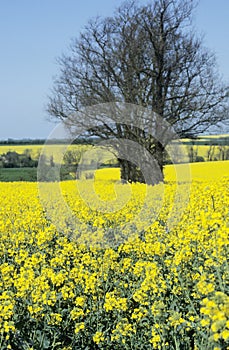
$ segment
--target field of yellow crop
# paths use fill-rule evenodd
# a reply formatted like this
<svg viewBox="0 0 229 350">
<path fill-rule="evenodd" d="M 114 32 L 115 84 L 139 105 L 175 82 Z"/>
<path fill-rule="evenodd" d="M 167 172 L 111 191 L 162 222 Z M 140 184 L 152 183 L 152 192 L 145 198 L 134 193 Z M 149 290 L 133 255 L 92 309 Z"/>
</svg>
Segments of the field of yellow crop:
<svg viewBox="0 0 229 350">
<path fill-rule="evenodd" d="M 43 147 L 43 145 L 0 145 L 0 155 L 9 152 L 16 152 L 20 154 L 22 154 L 27 150 L 29 151 L 33 159 L 38 159 L 42 151 Z M 45 146 L 45 151 L 46 155 L 57 155 L 62 148 L 65 148 L 65 146 L 61 144 L 51 144 Z M 69 147 L 68 145 L 68 150 L 78 150 L 81 148 L 85 150 L 88 146 L 80 145 L 70 145 Z"/>
<path fill-rule="evenodd" d="M 30 150 L 33 157 L 34 158 L 38 157 L 40 153 L 43 146 L 41 145 L 0 145 L 0 154 L 3 154 L 9 152 L 16 152 L 20 154 L 24 153 L 25 150 Z"/>
<path fill-rule="evenodd" d="M 67 146 L 62 144 L 50 144 L 45 146 L 45 153 L 47 157 L 53 156 L 55 162 L 58 164 L 61 153 L 63 153 L 62 150 L 66 148 L 69 151 L 81 152 L 82 151 L 84 152 L 92 149 L 92 146 L 86 145 L 71 145 Z M 0 155 L 1 155 L 10 151 L 14 151 L 22 155 L 26 150 L 30 152 L 31 157 L 34 159 L 38 159 L 43 149 L 43 145 L 0 145 Z M 184 152 L 189 153 L 192 146 L 194 152 L 197 156 L 202 157 L 205 161 L 209 160 L 208 153 L 211 145 L 191 145 L 186 143 L 192 141 L 189 139 L 182 139 L 181 142 L 183 143 L 182 148 Z M 222 156 L 220 153 L 220 147 L 216 145 L 211 148 L 212 159 L 222 160 Z M 105 150 L 97 146 L 94 150 L 95 156 L 99 151 L 101 158 L 106 158 L 105 154 L 107 154 Z M 226 133 L 225 135 L 209 136 L 207 141 L 208 143 L 211 138 L 214 142 L 214 139 L 228 136 Z M 229 145 L 225 145 L 227 146 L 223 146 L 225 150 L 229 152 Z M 91 159 L 99 157 L 97 156 L 93 157 L 93 155 L 91 152 Z M 201 139 L 204 140 L 204 137 Z"/>
<path fill-rule="evenodd" d="M 0 184 L 0 349 L 40 350 L 44 349 L 61 350 L 146 350 L 150 349 L 173 350 L 229 350 L 229 344 L 229 167 L 229 161 L 190 165 L 191 185 L 186 165 L 167 166 L 165 170 L 165 183 L 153 187 L 142 184 L 121 184 L 119 180 L 119 170 L 98 170 L 94 179 L 41 184 L 20 182 Z M 176 173 L 184 174 L 183 180 L 177 184 Z"/>
</svg>

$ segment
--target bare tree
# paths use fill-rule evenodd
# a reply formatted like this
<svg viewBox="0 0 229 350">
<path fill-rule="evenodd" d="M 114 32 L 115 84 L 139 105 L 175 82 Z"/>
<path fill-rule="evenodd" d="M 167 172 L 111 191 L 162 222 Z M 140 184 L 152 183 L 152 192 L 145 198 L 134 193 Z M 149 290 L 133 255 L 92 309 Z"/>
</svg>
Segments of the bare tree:
<svg viewBox="0 0 229 350">
<path fill-rule="evenodd" d="M 215 145 L 210 144 L 210 145 L 207 151 L 207 160 L 210 161 L 214 160 L 215 150 Z"/>
<path fill-rule="evenodd" d="M 78 38 L 72 41 L 70 53 L 62 56 L 59 60 L 61 71 L 59 78 L 55 80 L 52 94 L 49 99 L 48 111 L 51 116 L 67 121 L 69 114 L 80 110 L 84 107 L 107 102 L 123 102 L 142 106 L 155 113 L 172 126 L 179 137 L 183 138 L 187 137 L 192 138 L 221 122 L 228 121 L 228 90 L 219 77 L 216 67 L 216 60 L 214 54 L 204 47 L 202 39 L 197 37 L 192 29 L 191 22 L 192 15 L 195 5 L 194 0 L 155 0 L 148 5 L 139 6 L 133 1 L 128 1 L 118 8 L 112 17 L 106 18 L 97 18 L 89 21 L 87 25 Z M 137 115 L 138 123 L 133 125 L 122 122 L 109 124 L 94 112 L 90 119 L 99 120 L 101 125 L 88 130 L 88 134 L 95 135 L 105 139 L 128 139 L 138 143 L 148 152 L 139 154 L 140 163 L 135 164 L 124 158 L 130 149 L 123 152 L 119 144 L 117 157 L 120 163 L 122 179 L 129 181 L 145 181 L 141 173 L 139 165 L 149 164 L 147 154 L 153 155 L 160 170 L 162 170 L 166 143 L 155 138 L 149 130 L 149 125 L 155 125 L 154 120 Z M 159 175 L 152 171 L 153 176 L 147 181 L 153 184 L 163 180 L 163 175 Z M 76 126 L 85 123 L 82 117 L 74 120 Z"/>
<path fill-rule="evenodd" d="M 195 162 L 198 155 L 198 149 L 196 146 L 194 149 L 194 145 L 191 145 L 188 150 L 188 154 L 190 163 L 191 163 Z"/>
</svg>

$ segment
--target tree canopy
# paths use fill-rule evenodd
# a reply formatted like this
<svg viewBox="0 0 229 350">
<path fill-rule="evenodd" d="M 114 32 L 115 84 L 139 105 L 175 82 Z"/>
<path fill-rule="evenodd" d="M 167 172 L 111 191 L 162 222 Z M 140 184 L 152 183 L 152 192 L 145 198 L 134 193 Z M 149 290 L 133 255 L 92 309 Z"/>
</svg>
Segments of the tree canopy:
<svg viewBox="0 0 229 350">
<path fill-rule="evenodd" d="M 146 181 L 153 184 L 163 180 L 162 168 L 166 145 L 171 141 L 171 136 L 162 142 L 156 135 L 156 131 L 151 132 L 155 125 L 155 115 L 159 116 L 160 120 L 171 126 L 178 138 L 194 137 L 220 123 L 228 122 L 228 89 L 219 76 L 215 54 L 205 47 L 202 39 L 195 32 L 192 27 L 192 17 L 195 6 L 194 0 L 155 0 L 145 5 L 139 5 L 134 1 L 127 1 L 117 9 L 112 17 L 103 18 L 97 17 L 89 21 L 77 38 L 72 41 L 69 53 L 61 56 L 59 62 L 61 71 L 59 76 L 54 82 L 53 90 L 48 102 L 48 111 L 50 115 L 64 121 L 69 120 L 69 115 L 81 110 L 86 106 L 92 106 L 104 103 L 123 103 L 141 106 L 151 112 L 147 117 L 138 112 L 133 124 L 120 119 L 110 123 L 99 114 L 93 113 L 87 118 L 78 117 L 74 118 L 74 124 L 80 126 L 100 121 L 100 127 L 88 127 L 88 133 L 106 139 L 127 139 L 137 143 L 147 152 L 138 151 L 138 161 L 134 163 L 129 159 L 125 159 L 130 149 L 121 150 L 120 142 L 117 150 L 122 172 L 122 178 L 128 181 L 145 181 L 140 168 L 148 162 L 150 170 L 156 164 L 149 161 L 149 155 L 154 157 L 161 175 L 156 175 L 152 169 L 152 177 Z"/>
</svg>

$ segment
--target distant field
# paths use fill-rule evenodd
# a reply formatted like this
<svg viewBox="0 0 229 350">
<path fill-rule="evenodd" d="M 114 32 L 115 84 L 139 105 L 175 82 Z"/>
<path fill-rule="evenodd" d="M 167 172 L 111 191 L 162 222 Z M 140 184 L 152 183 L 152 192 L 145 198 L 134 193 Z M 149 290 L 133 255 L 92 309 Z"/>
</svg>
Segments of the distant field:
<svg viewBox="0 0 229 350">
<path fill-rule="evenodd" d="M 176 181 L 176 171 L 182 172 L 184 181 L 191 178 L 191 180 L 196 181 L 206 181 L 204 180 L 211 181 L 218 180 L 222 179 L 229 178 L 229 161 L 220 161 L 214 162 L 215 161 L 211 162 L 200 163 L 184 164 L 179 164 L 175 166 L 173 165 L 166 165 L 164 169 L 165 179 L 167 181 Z M 120 169 L 116 168 L 110 168 L 106 169 L 101 169 L 97 170 L 96 175 L 96 180 L 104 181 L 108 179 L 112 181 L 116 181 L 120 179 Z M 190 169 L 190 177 L 187 175 Z"/>
<path fill-rule="evenodd" d="M 9 151 L 13 151 L 18 153 L 21 154 L 25 152 L 25 150 L 29 150 L 31 154 L 32 158 L 36 159 L 39 158 L 41 152 L 43 148 L 43 145 L 0 145 L 0 154 L 6 153 Z M 56 154 L 58 151 L 59 150 L 65 146 L 61 144 L 55 144 L 53 145 L 49 145 L 45 146 L 45 149 L 49 151 L 48 152 L 50 156 Z M 84 146 L 78 145 L 71 145 L 67 148 L 70 149 L 76 149 L 88 147 L 89 146 L 82 145 Z"/>
<path fill-rule="evenodd" d="M 188 166 L 190 170 L 191 180 L 194 181 L 213 181 L 222 179 L 222 180 L 226 178 L 229 179 L 229 161 L 211 161 L 213 162 L 193 163 L 187 165 L 179 164 L 175 166 L 171 165 L 165 166 L 165 179 L 168 181 L 176 181 L 176 171 L 183 172 L 183 181 L 188 180 L 189 178 L 187 170 Z"/>
<path fill-rule="evenodd" d="M 0 145 L 0 154 L 6 153 L 10 151 L 19 153 L 20 154 L 24 153 L 25 150 L 29 150 L 31 151 L 31 155 L 35 158 L 37 158 L 39 155 L 43 146 L 41 145 Z"/>
<path fill-rule="evenodd" d="M 204 138 L 214 138 L 212 139 L 216 138 L 229 137 L 229 134 L 221 134 L 219 135 L 206 135 L 201 137 Z"/>
<path fill-rule="evenodd" d="M 37 169 L 35 168 L 0 168 L 0 182 L 4 182 L 23 181 L 28 181 L 28 182 L 37 180 Z"/>
<path fill-rule="evenodd" d="M 187 162 L 215 161 L 219 161 L 229 159 L 229 135 L 227 134 L 220 135 L 204 136 L 195 140 L 185 139 L 181 140 L 183 144 L 182 147 L 186 154 Z M 54 144 L 45 146 L 45 152 L 47 163 L 52 156 L 55 164 L 64 163 L 62 158 L 66 151 L 73 151 L 74 153 L 79 155 L 80 160 L 83 153 L 84 164 L 90 164 L 97 162 L 106 166 L 117 166 L 117 161 L 114 156 L 114 155 L 98 146 L 93 147 L 92 145 L 72 145 Z M 31 168 L 9 169 L 0 168 L 0 181 L 36 181 L 37 174 L 36 169 Z M 38 160 L 43 149 L 43 145 L 36 145 L 30 144 L 28 145 L 0 145 L 0 155 L 12 151 L 22 154 L 27 150 L 34 160 Z M 179 155 L 179 148 L 177 159 L 181 159 Z M 67 175 L 64 179 L 69 178 Z"/>
<path fill-rule="evenodd" d="M 222 179 L 229 178 L 229 161 L 213 161 L 211 162 L 196 163 L 188 164 L 166 165 L 164 168 L 165 181 L 171 182 L 178 181 L 182 178 L 182 181 L 213 181 L 217 179 Z M 0 182 L 26 181 L 30 182 L 37 181 L 37 168 L 20 168 L 4 169 L 0 168 Z M 120 168 L 104 168 L 96 170 L 95 175 L 96 181 L 116 181 L 120 180 Z"/>
</svg>

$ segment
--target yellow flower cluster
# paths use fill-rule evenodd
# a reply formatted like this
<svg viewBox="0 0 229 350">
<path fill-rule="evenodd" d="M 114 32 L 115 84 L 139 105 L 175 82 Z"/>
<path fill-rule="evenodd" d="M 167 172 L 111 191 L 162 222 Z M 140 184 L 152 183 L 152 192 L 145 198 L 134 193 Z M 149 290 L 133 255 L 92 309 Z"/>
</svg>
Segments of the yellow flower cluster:
<svg viewBox="0 0 229 350">
<path fill-rule="evenodd" d="M 127 299 L 125 298 L 121 298 L 116 296 L 114 292 L 110 292 L 112 293 L 106 293 L 104 305 L 105 310 L 108 311 L 112 311 L 113 309 L 117 310 L 121 310 L 126 311 L 127 309 Z"/>
<path fill-rule="evenodd" d="M 153 187 L 141 184 L 123 185 L 117 179 L 107 180 L 104 174 L 98 172 L 92 193 L 91 188 L 94 180 L 83 180 L 77 189 L 76 183 L 71 181 L 61 183 L 62 198 L 55 193 L 55 183 L 45 183 L 42 201 L 36 183 L 0 183 L 0 348 L 39 349 L 53 349 L 57 350 L 82 348 L 131 349 L 229 349 L 229 214 L 228 210 L 229 196 L 229 177 L 221 173 L 222 177 L 211 179 L 198 177 L 193 179 L 188 202 L 182 208 L 182 189 L 186 192 L 186 184 L 179 184 L 181 191 L 174 200 L 177 186 L 172 174 L 168 174 L 166 184 Z M 169 225 L 172 219 L 177 220 L 176 225 Z M 229 163 L 225 161 L 225 168 L 229 169 Z M 172 210 L 175 201 L 176 210 Z"/>
<path fill-rule="evenodd" d="M 204 317 L 201 321 L 201 325 L 205 327 L 210 327 L 212 334 L 212 338 L 217 341 L 221 339 L 225 341 L 229 341 L 229 296 L 222 292 L 216 291 L 211 298 L 204 298 L 202 302 L 202 306 L 200 310 Z"/>
</svg>

